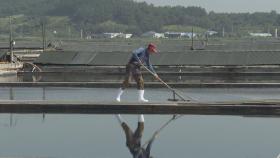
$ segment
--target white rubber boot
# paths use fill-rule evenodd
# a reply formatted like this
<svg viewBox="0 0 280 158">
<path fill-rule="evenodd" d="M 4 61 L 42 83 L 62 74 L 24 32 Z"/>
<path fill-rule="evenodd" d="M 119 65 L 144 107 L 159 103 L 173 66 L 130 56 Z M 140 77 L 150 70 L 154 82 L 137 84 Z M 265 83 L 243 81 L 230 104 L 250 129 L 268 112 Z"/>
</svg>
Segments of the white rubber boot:
<svg viewBox="0 0 280 158">
<path fill-rule="evenodd" d="M 141 102 L 147 102 L 149 101 L 145 99 L 144 96 L 144 90 L 138 90 L 139 96 L 138 97 L 138 101 Z"/>
<path fill-rule="evenodd" d="M 117 119 L 120 124 L 121 125 L 124 121 L 120 114 L 116 114 L 118 115 L 115 115 Z"/>
<path fill-rule="evenodd" d="M 118 91 L 117 98 L 116 96 L 116 101 L 120 102 L 121 100 L 121 95 L 123 94 L 124 90 L 123 91 L 121 87 Z"/>
<path fill-rule="evenodd" d="M 144 122 L 144 115 L 142 114 L 138 116 L 138 122 Z"/>
</svg>

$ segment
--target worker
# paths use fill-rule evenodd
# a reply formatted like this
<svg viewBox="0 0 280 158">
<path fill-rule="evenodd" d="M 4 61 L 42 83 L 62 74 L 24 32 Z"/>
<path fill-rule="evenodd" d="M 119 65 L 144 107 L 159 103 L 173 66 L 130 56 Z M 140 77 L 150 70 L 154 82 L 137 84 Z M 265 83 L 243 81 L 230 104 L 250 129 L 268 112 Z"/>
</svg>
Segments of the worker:
<svg viewBox="0 0 280 158">
<path fill-rule="evenodd" d="M 140 67 L 141 69 L 141 65 L 145 64 L 147 67 L 153 74 L 156 79 L 159 80 L 159 78 L 154 69 L 150 61 L 150 54 L 153 54 L 158 52 L 158 51 L 155 44 L 151 43 L 145 48 L 141 47 L 133 51 L 132 56 L 126 66 L 126 73 L 125 78 L 120 89 L 118 91 L 117 98 L 116 96 L 116 101 L 120 102 L 121 100 L 121 96 L 126 88 L 129 86 L 130 78 L 133 77 L 137 84 L 138 94 L 138 101 L 141 102 L 147 102 L 149 101 L 144 98 L 144 81 L 141 72 Z"/>
<path fill-rule="evenodd" d="M 135 132 L 132 132 L 132 131 L 129 127 L 124 121 L 120 114 L 116 115 L 116 116 L 125 133 L 126 137 L 126 144 L 130 152 L 133 156 L 133 158 L 153 158 L 150 156 L 151 146 L 155 138 L 154 136 L 148 143 L 146 148 L 143 148 L 141 145 L 141 140 L 144 129 L 144 115 L 142 114 L 138 116 L 138 126 Z"/>
</svg>

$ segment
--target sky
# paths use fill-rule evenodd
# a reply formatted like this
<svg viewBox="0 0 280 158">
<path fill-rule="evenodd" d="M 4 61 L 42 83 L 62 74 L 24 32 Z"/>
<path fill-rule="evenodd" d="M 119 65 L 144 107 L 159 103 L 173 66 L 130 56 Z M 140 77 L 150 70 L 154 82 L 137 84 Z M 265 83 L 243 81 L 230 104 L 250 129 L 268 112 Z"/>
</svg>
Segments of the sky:
<svg viewBox="0 0 280 158">
<path fill-rule="evenodd" d="M 280 13 L 280 0 L 133 0 L 138 2 L 142 1 L 146 1 L 148 3 L 152 3 L 157 6 L 167 5 L 176 6 L 174 5 L 189 6 L 199 6 L 206 9 L 208 12 L 211 11 L 218 12 L 237 13 L 242 12 L 240 13 L 248 12 L 252 13 L 253 12 L 269 12 L 272 10 L 274 10 Z"/>
</svg>

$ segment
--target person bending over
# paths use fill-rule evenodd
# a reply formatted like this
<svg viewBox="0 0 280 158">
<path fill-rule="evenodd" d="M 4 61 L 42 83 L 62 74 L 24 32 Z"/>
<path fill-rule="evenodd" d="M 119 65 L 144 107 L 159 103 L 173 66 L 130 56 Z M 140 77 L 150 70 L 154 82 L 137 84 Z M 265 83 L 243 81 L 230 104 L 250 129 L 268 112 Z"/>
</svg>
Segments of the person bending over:
<svg viewBox="0 0 280 158">
<path fill-rule="evenodd" d="M 138 94 L 139 94 L 138 99 L 139 102 L 147 102 L 149 101 L 144 98 L 144 81 L 141 73 L 141 69 L 140 69 L 143 64 L 146 64 L 148 69 L 152 72 L 153 72 L 154 77 L 159 80 L 159 78 L 155 71 L 154 70 L 152 65 L 150 61 L 150 54 L 153 54 L 158 52 L 155 44 L 151 43 L 145 48 L 142 47 L 133 51 L 132 56 L 126 66 L 126 73 L 125 78 L 120 89 L 118 91 L 117 98 L 116 96 L 116 101 L 120 102 L 121 100 L 121 96 L 126 88 L 129 86 L 130 78 L 133 77 L 137 84 Z"/>
<path fill-rule="evenodd" d="M 154 140 L 154 138 L 149 141 L 145 149 L 141 145 L 141 140 L 144 129 L 144 115 L 139 115 L 138 124 L 138 126 L 134 133 L 126 123 L 125 123 L 120 114 L 116 115 L 116 116 L 125 134 L 126 138 L 126 145 L 128 148 L 133 157 L 134 158 L 152 158 L 152 156 L 150 156 L 151 146 Z"/>
</svg>

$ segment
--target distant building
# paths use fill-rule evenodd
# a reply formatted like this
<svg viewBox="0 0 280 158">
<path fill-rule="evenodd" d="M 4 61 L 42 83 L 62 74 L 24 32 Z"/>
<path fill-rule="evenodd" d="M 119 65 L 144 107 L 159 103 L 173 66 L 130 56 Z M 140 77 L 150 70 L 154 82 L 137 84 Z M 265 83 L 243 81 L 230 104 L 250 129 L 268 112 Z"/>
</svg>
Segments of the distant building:
<svg viewBox="0 0 280 158">
<path fill-rule="evenodd" d="M 119 36 L 120 36 L 121 33 L 103 33 L 104 38 L 112 38 L 110 39 L 115 38 Z"/>
<path fill-rule="evenodd" d="M 184 32 L 183 34 L 182 32 L 182 38 L 190 38 L 195 37 L 193 38 L 197 37 L 197 33 L 188 32 Z"/>
<path fill-rule="evenodd" d="M 90 37 L 95 38 L 111 38 L 109 39 L 118 38 L 126 38 L 127 39 L 132 37 L 133 35 L 134 34 L 130 34 L 118 33 L 103 33 L 99 34 L 94 34 Z"/>
<path fill-rule="evenodd" d="M 86 37 L 87 41 L 88 40 L 92 39 L 92 36 L 88 35 Z"/>
<path fill-rule="evenodd" d="M 188 32 L 165 32 L 165 37 L 170 38 L 190 38 L 195 37 L 198 35 L 196 33 Z"/>
<path fill-rule="evenodd" d="M 215 31 L 211 31 L 209 30 L 205 32 L 206 35 L 211 36 L 219 33 Z"/>
<path fill-rule="evenodd" d="M 121 38 L 123 38 L 128 39 L 132 37 L 134 35 L 132 34 L 126 34 L 120 33 L 122 34 L 118 34 L 120 35 L 116 37 Z"/>
<path fill-rule="evenodd" d="M 147 32 L 141 35 L 141 37 L 150 38 L 165 38 L 164 34 L 163 33 L 159 33 L 152 31 L 148 31 L 150 32 Z"/>
<path fill-rule="evenodd" d="M 250 36 L 255 37 L 272 37 L 272 34 L 270 33 L 250 33 L 249 32 Z"/>
<path fill-rule="evenodd" d="M 183 33 L 179 32 L 166 32 L 164 33 L 165 37 L 170 38 L 181 38 L 183 35 Z"/>
</svg>

